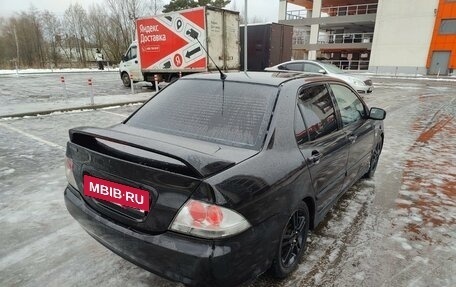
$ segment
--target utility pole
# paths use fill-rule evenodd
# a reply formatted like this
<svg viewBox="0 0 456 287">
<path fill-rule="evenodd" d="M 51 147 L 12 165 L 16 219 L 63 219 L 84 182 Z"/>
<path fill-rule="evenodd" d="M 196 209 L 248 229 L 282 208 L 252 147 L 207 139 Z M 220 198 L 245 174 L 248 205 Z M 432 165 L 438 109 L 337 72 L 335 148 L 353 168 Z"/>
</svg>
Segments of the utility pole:
<svg viewBox="0 0 456 287">
<path fill-rule="evenodd" d="M 131 27 L 131 37 L 132 37 L 131 41 L 134 42 L 135 38 L 136 28 L 136 17 L 134 9 L 133 11 L 128 12 L 129 19 L 131 20 L 132 24 L 130 27 Z"/>
<path fill-rule="evenodd" d="M 248 64 L 247 57 L 247 51 L 248 47 L 247 42 L 247 34 L 248 28 L 247 30 L 248 22 L 247 4 L 247 0 L 245 0 L 245 16 L 244 36 L 244 72 L 247 72 L 247 62 Z"/>
</svg>

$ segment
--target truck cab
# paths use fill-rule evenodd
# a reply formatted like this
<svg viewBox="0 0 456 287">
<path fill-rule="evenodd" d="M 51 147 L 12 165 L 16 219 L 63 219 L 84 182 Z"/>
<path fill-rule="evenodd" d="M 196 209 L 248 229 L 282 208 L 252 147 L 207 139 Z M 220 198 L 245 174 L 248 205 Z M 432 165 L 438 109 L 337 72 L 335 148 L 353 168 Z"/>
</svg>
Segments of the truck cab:
<svg viewBox="0 0 456 287">
<path fill-rule="evenodd" d="M 137 42 L 135 40 L 129 47 L 126 53 L 122 57 L 122 59 L 119 65 L 119 70 L 121 79 L 125 87 L 131 87 L 131 78 L 132 76 L 133 82 L 137 82 L 144 81 L 143 75 L 141 71 L 140 64 Z"/>
</svg>

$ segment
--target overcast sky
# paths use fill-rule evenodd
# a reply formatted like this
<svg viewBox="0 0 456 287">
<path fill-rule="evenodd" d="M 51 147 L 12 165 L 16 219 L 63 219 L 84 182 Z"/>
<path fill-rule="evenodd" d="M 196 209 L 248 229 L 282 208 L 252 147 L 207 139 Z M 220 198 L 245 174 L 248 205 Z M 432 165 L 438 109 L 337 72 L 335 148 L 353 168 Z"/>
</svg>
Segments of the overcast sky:
<svg viewBox="0 0 456 287">
<path fill-rule="evenodd" d="M 0 16 L 11 16 L 15 12 L 25 11 L 29 9 L 31 5 L 35 6 L 38 10 L 48 10 L 62 16 L 69 4 L 79 2 L 83 7 L 87 9 L 94 3 L 102 4 L 106 0 L 0 0 Z M 277 22 L 278 18 L 278 14 L 279 0 L 248 0 L 248 9 L 249 19 L 255 16 L 257 18 L 271 22 Z M 244 11 L 244 0 L 233 0 L 230 2 L 236 2 L 237 10 Z M 169 3 L 169 0 L 161 0 L 165 4 Z M 232 3 L 228 7 L 228 8 L 232 7 Z"/>
</svg>

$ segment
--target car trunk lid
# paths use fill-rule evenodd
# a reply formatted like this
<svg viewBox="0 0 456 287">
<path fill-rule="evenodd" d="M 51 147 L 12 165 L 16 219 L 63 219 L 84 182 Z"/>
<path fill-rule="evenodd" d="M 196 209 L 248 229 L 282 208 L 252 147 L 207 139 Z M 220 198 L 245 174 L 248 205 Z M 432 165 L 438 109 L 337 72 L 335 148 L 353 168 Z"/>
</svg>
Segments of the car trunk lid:
<svg viewBox="0 0 456 287">
<path fill-rule="evenodd" d="M 222 171 L 249 157 L 253 156 L 257 151 L 225 146 L 151 132 L 123 125 L 119 125 L 109 129 L 89 128 L 79 128 L 70 130 L 70 140 L 67 145 L 67 156 L 73 160 L 74 166 L 73 171 L 81 194 L 88 205 L 105 216 L 135 229 L 153 233 L 160 233 L 166 231 L 176 213 L 206 177 Z M 87 189 L 90 184 L 97 193 L 100 188 L 106 188 L 106 194 L 118 190 L 124 190 L 135 191 L 137 196 L 143 196 L 146 191 L 146 200 L 149 200 L 149 210 L 123 205 L 121 201 L 100 196 L 89 194 Z"/>
</svg>

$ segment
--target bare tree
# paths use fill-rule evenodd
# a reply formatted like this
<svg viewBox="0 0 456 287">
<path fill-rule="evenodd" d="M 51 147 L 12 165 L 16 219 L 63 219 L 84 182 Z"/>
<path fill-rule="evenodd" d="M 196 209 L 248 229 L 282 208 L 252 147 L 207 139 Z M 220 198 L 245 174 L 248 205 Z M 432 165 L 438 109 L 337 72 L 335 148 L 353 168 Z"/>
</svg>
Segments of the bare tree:
<svg viewBox="0 0 456 287">
<path fill-rule="evenodd" d="M 57 50 L 58 44 L 61 40 L 61 32 L 62 28 L 61 26 L 61 22 L 56 16 L 56 15 L 46 10 L 41 14 L 41 19 L 43 30 L 43 35 L 47 45 L 46 50 L 47 59 L 53 63 L 56 68 L 60 58 L 59 54 Z"/>
<path fill-rule="evenodd" d="M 39 19 L 38 11 L 34 8 L 32 6 L 28 12 L 21 12 L 21 13 L 9 18 L 3 25 L 2 34 L 3 34 L 2 41 L 2 46 L 4 46 L 6 50 L 4 53 L 8 59 L 18 58 L 20 61 L 19 65 L 43 67 L 45 62 L 45 49 L 42 28 Z"/>
<path fill-rule="evenodd" d="M 150 0 L 150 8 L 151 14 L 156 15 L 160 14 L 162 12 L 164 5 L 163 1 L 161 0 Z"/>
<path fill-rule="evenodd" d="M 86 12 L 82 6 L 78 3 L 74 4 L 70 4 L 69 8 L 66 9 L 65 14 L 65 25 L 68 35 L 70 53 L 73 48 L 75 48 L 78 59 L 84 67 L 87 65 L 87 55 L 86 30 L 87 16 Z"/>
<path fill-rule="evenodd" d="M 89 61 L 93 60 L 91 56 L 96 47 L 102 49 L 106 58 L 111 61 L 118 62 L 134 38 L 135 32 L 135 20 L 142 16 L 161 13 L 165 0 L 105 0 L 103 5 L 92 5 L 87 11 L 78 3 L 69 5 L 62 17 L 58 17 L 49 11 L 40 11 L 32 6 L 27 12 L 20 12 L 11 17 L 4 19 L 0 18 L 0 66 L 12 66 L 14 58 L 20 58 L 21 66 L 34 67 L 43 66 L 47 63 L 52 62 L 54 66 L 60 66 L 63 60 L 72 64 L 86 66 Z M 18 49 L 16 47 L 15 34 L 17 35 Z M 19 50 L 19 57 L 15 55 Z"/>
</svg>

